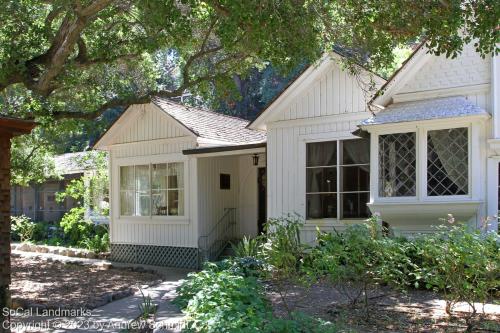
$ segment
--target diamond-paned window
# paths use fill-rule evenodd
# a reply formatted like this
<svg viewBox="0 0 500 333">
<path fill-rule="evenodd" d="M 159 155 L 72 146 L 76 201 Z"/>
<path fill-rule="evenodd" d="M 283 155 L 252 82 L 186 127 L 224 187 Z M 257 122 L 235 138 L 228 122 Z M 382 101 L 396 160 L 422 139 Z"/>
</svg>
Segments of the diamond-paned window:
<svg viewBox="0 0 500 333">
<path fill-rule="evenodd" d="M 427 196 L 467 195 L 469 185 L 468 178 L 468 162 L 469 158 L 468 153 L 468 128 L 452 128 L 454 129 L 433 130 L 427 132 Z"/>
<path fill-rule="evenodd" d="M 416 196 L 416 133 L 413 132 L 409 133 L 402 133 L 379 135 L 379 196 L 384 197 L 403 197 Z"/>
</svg>

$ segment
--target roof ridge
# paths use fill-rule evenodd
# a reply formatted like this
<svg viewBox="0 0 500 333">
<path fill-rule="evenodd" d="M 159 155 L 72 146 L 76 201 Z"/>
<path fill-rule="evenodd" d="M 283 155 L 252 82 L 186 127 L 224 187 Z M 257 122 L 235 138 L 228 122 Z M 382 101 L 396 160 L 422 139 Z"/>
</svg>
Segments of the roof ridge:
<svg viewBox="0 0 500 333">
<path fill-rule="evenodd" d="M 171 99 L 159 96 L 152 97 L 178 106 L 183 107 L 189 110 L 190 109 L 195 109 L 216 115 L 230 118 L 244 122 L 248 123 L 251 122 L 247 120 L 236 116 L 229 115 L 211 110 L 207 108 L 198 106 L 193 106 L 182 104 L 178 102 L 171 100 Z"/>
</svg>

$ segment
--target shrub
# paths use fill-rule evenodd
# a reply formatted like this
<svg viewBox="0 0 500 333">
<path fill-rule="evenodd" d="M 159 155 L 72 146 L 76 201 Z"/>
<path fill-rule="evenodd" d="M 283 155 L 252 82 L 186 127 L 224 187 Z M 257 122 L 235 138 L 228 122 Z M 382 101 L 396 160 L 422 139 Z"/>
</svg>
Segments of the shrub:
<svg viewBox="0 0 500 333">
<path fill-rule="evenodd" d="M 269 301 L 264 297 L 263 290 L 257 279 L 253 276 L 245 276 L 239 269 L 242 261 L 226 260 L 219 263 L 209 263 L 205 265 L 205 269 L 198 273 L 191 273 L 178 289 L 178 296 L 175 301 L 184 311 L 187 316 L 187 332 L 201 332 L 206 333 L 217 332 L 243 332 L 282 333 L 329 333 L 338 332 L 337 327 L 331 323 L 319 320 L 300 313 L 293 312 L 290 319 L 282 319 L 274 317 Z"/>
<path fill-rule="evenodd" d="M 69 245 L 77 246 L 82 241 L 89 238 L 93 237 L 94 226 L 92 222 L 84 219 L 84 215 L 85 209 L 82 207 L 77 207 L 72 209 L 64 215 L 60 223 L 60 225 L 63 231 L 65 239 L 66 239 Z"/>
<path fill-rule="evenodd" d="M 364 298 L 365 307 L 368 307 L 368 291 L 371 289 L 379 282 L 377 273 L 381 270 L 380 266 L 382 262 L 381 253 L 381 244 L 376 241 L 383 237 L 374 222 L 369 224 L 349 226 L 344 233 L 324 233 L 318 232 L 318 246 L 313 249 L 310 256 L 307 261 L 306 271 L 315 278 L 326 277 L 336 289 L 349 299 L 352 304 L 356 304 L 362 295 Z"/>
<path fill-rule="evenodd" d="M 35 232 L 36 224 L 32 222 L 30 218 L 24 215 L 19 216 L 15 216 L 11 217 L 12 224 L 11 227 L 15 238 L 19 238 L 21 242 L 32 241 L 34 232 Z"/>
<path fill-rule="evenodd" d="M 257 257 L 259 253 L 259 251 L 261 244 L 261 240 L 259 237 L 255 238 L 247 238 L 245 235 L 244 237 L 239 243 L 235 244 L 232 245 L 232 247 L 236 257 Z"/>
<path fill-rule="evenodd" d="M 67 245 L 81 247 L 88 249 L 97 253 L 109 251 L 109 234 L 107 226 L 99 225 L 95 225 L 91 221 L 84 218 L 85 209 L 82 207 L 71 208 L 71 210 L 65 214 L 60 223 L 63 232 L 64 242 Z"/>
<path fill-rule="evenodd" d="M 348 227 L 343 234 L 336 233 L 330 234 L 318 232 L 318 244 L 305 259 L 304 270 L 315 279 L 327 277 L 337 289 L 355 303 L 361 295 L 365 295 L 365 306 L 367 306 L 367 289 L 378 284 L 387 284 L 400 289 L 425 287 L 442 293 L 446 302 L 446 311 L 449 315 L 455 302 L 467 302 L 473 310 L 467 321 L 470 329 L 476 310 L 474 302 L 484 303 L 492 293 L 500 287 L 500 256 L 498 236 L 482 234 L 479 230 L 471 230 L 466 226 L 440 226 L 433 234 L 422 236 L 413 240 L 383 236 L 374 220 L 370 220 L 367 224 Z"/>
<path fill-rule="evenodd" d="M 273 271 L 274 275 L 280 278 L 290 278 L 296 276 L 300 271 L 302 260 L 305 255 L 306 246 L 300 241 L 300 229 L 304 222 L 299 218 L 291 216 L 284 217 L 286 218 L 269 219 L 265 226 L 266 233 L 264 242 L 261 249 L 260 254 L 266 263 L 270 265 Z"/>
<path fill-rule="evenodd" d="M 221 270 L 216 264 L 208 264 L 206 269 L 198 273 L 190 273 L 188 280 L 184 282 L 178 290 L 179 295 L 175 302 L 184 309 L 187 316 L 188 331 L 197 332 L 228 332 L 243 331 L 252 332 L 256 328 L 262 327 L 265 321 L 271 319 L 272 313 L 270 305 L 263 296 L 263 291 L 256 278 L 237 275 L 227 270 Z"/>
<path fill-rule="evenodd" d="M 107 233 L 101 236 L 97 234 L 92 237 L 88 238 L 86 238 L 80 243 L 85 246 L 85 248 L 96 253 L 107 252 L 109 249 L 109 234 Z"/>
<path fill-rule="evenodd" d="M 466 226 L 456 226 L 438 228 L 435 234 L 424 237 L 418 241 L 421 260 L 419 272 L 427 288 L 442 292 L 446 302 L 446 312 L 450 315 L 455 302 L 467 302 L 473 310 L 472 315 L 475 315 L 476 309 L 474 302 L 486 303 L 490 291 L 500 287 L 500 253 L 498 243 L 498 236 L 492 234 L 486 235 L 477 230 L 471 230 Z"/>
<path fill-rule="evenodd" d="M 264 332 L 269 333 L 327 333 L 346 332 L 345 330 L 330 322 L 315 318 L 300 312 L 293 312 L 290 319 L 284 319 L 274 318 L 265 326 Z"/>
</svg>

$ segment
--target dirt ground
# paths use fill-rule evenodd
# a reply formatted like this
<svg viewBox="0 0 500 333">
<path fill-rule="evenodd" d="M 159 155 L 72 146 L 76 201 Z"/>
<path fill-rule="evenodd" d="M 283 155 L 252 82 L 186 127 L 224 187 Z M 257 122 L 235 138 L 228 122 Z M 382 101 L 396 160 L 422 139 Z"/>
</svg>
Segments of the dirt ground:
<svg viewBox="0 0 500 333">
<path fill-rule="evenodd" d="M 58 262 L 49 262 L 19 257 L 12 257 L 12 277 L 11 292 L 13 303 L 22 307 L 73 308 L 78 308 L 82 307 L 91 309 L 106 303 L 113 299 L 127 296 L 140 286 L 157 284 L 161 277 L 151 273 L 134 271 L 129 269 L 122 269 L 114 268 L 104 269 L 97 266 L 71 264 Z"/>
<path fill-rule="evenodd" d="M 318 283 L 308 290 L 300 287 L 278 287 L 269 284 L 267 294 L 273 305 L 275 314 L 282 317 L 287 316 L 287 308 L 291 311 L 300 311 L 332 322 L 339 323 L 344 332 L 465 332 L 466 326 L 464 318 L 468 316 L 469 307 L 464 304 L 459 304 L 454 307 L 453 319 L 445 314 L 445 303 L 439 295 L 425 290 L 414 290 L 405 294 L 397 292 L 388 288 L 379 288 L 369 293 L 369 299 L 368 316 L 365 307 L 360 304 L 352 306 L 344 291 L 340 292 L 327 283 Z M 474 332 L 500 332 L 500 298 L 483 307 L 477 304 L 478 314 L 476 319 Z"/>
</svg>

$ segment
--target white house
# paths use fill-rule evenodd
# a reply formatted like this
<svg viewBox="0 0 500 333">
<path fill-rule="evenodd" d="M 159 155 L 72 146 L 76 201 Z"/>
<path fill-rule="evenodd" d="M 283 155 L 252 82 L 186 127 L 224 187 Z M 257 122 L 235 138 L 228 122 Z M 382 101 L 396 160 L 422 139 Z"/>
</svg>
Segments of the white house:
<svg viewBox="0 0 500 333">
<path fill-rule="evenodd" d="M 338 54 L 330 54 L 305 70 L 250 124 L 244 120 L 157 99 L 148 104 L 131 106 L 99 141 L 95 148 L 108 150 L 110 154 L 111 194 L 111 231 L 112 255 L 116 260 L 189 267 L 197 266 L 201 258 L 215 259 L 229 239 L 256 235 L 267 218 L 296 214 L 304 217 L 303 240 L 314 241 L 317 226 L 326 231 L 339 230 L 352 223 L 358 223 L 375 211 L 398 235 L 432 231 L 431 225 L 439 224 L 450 212 L 457 219 L 479 227 L 483 219 L 498 213 L 498 167 L 500 160 L 500 64 L 498 58 L 482 58 L 469 47 L 456 59 L 433 56 L 421 45 L 388 82 L 363 69 L 354 77 L 341 69 Z M 373 99 L 369 87 L 374 85 L 380 89 Z M 373 115 L 368 112 L 368 103 L 379 110 Z M 490 228 L 497 229 L 496 219 Z"/>
<path fill-rule="evenodd" d="M 151 103 L 130 106 L 94 146 L 98 149 L 106 149 L 109 153 L 110 181 L 110 231 L 112 256 L 115 260 L 167 266 L 198 267 L 200 251 L 204 257 L 215 258 L 230 239 L 239 238 L 241 234 L 257 235 L 260 203 L 260 226 L 266 220 L 265 205 L 265 145 L 266 135 L 264 131 L 247 129 L 248 121 L 200 109 L 183 106 L 157 97 Z"/>
</svg>

